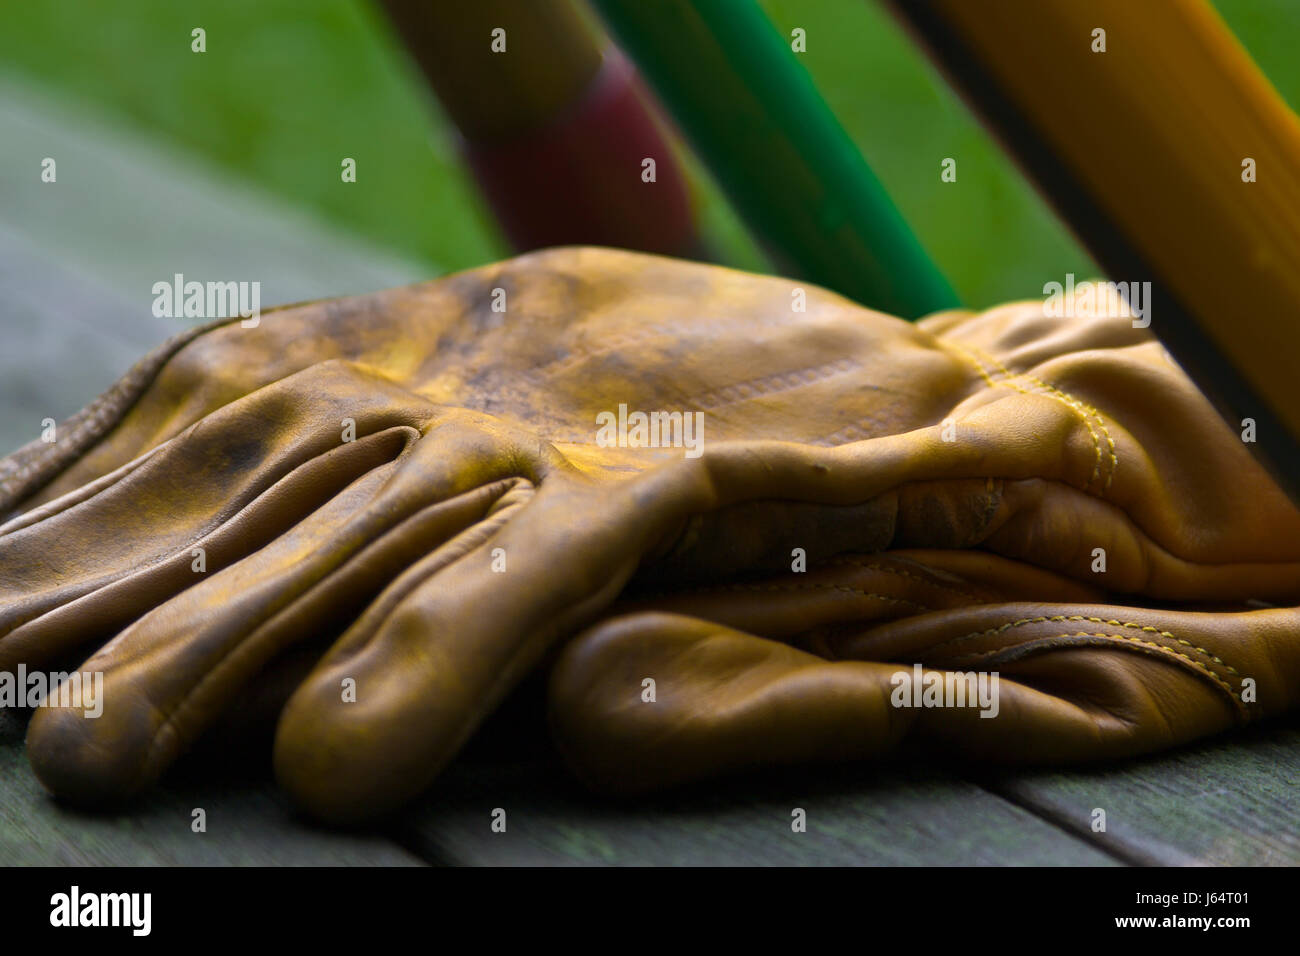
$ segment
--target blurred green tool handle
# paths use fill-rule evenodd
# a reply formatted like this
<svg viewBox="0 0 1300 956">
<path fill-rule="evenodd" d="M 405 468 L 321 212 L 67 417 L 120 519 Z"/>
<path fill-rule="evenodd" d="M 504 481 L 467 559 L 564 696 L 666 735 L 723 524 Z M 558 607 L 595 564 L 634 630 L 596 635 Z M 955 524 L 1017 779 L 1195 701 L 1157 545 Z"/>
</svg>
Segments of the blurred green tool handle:
<svg viewBox="0 0 1300 956">
<path fill-rule="evenodd" d="M 817 90 L 788 43 L 752 0 L 591 0 L 625 50 L 632 57 L 743 218 L 782 269 L 876 309 L 911 319 L 959 305 L 955 293 L 923 248 Z"/>
</svg>

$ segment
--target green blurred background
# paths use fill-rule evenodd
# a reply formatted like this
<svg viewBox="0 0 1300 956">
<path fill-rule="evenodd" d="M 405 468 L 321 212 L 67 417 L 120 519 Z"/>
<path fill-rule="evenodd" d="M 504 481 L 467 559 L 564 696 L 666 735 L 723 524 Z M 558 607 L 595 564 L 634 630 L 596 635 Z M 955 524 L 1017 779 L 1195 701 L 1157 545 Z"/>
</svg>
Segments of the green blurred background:
<svg viewBox="0 0 1300 956">
<path fill-rule="evenodd" d="M 107 121 L 159 137 L 275 196 L 438 272 L 474 266 L 509 254 L 456 157 L 449 126 L 378 10 L 368 0 L 115 0 L 112 4 L 71 0 L 45 0 L 37 4 L 9 4 L 1 16 L 0 68 L 82 104 Z M 762 0 L 762 6 L 784 33 L 797 26 L 807 30 L 808 49 L 802 61 L 905 215 L 966 302 L 974 307 L 1040 293 L 1045 277 L 1097 269 L 881 7 L 871 0 Z M 1300 60 L 1288 43 L 1297 0 L 1217 0 L 1216 6 L 1291 104 L 1300 100 Z M 695 196 L 706 236 L 728 264 L 761 270 L 765 264 L 705 175 L 694 166 Z M 342 187 L 338 174 L 341 155 L 358 159 L 358 183 Z M 958 158 L 958 183 L 944 186 L 938 179 L 939 161 Z M 207 30 L 207 53 L 191 54 L 188 34 L 197 25 Z M 1080 130 L 1079 143 L 1085 149 L 1091 131 Z"/>
</svg>

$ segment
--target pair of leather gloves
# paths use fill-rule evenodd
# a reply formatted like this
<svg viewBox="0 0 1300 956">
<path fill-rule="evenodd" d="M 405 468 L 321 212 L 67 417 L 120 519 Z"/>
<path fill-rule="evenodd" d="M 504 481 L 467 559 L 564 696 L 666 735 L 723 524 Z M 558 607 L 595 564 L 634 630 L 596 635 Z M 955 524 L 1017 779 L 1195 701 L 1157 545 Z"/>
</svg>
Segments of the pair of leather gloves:
<svg viewBox="0 0 1300 956">
<path fill-rule="evenodd" d="M 937 315 L 911 325 L 793 282 L 624 252 L 576 247 L 537 253 L 417 286 L 267 312 L 255 329 L 224 320 L 166 343 L 55 435 L 0 461 L 0 633 L 0 670 L 70 667 L 104 674 L 102 717 L 63 707 L 38 708 L 28 732 L 32 768 L 52 793 L 87 801 L 135 794 L 295 656 L 313 660 L 280 710 L 273 754 L 278 778 L 302 807 L 327 821 L 359 820 L 397 807 L 430 785 L 484 719 L 535 667 L 549 667 L 549 716 L 559 751 L 592 787 L 629 793 L 764 765 L 867 758 L 905 747 L 1008 763 L 1066 763 L 1146 753 L 1290 709 L 1300 691 L 1300 513 L 1150 334 L 1123 317 L 1046 318 L 1041 301 Z M 600 428 L 622 412 L 702 413 L 702 454 L 643 433 L 611 445 Z M 998 675 L 996 707 L 916 705 L 899 674 L 931 684 L 970 674 Z"/>
</svg>

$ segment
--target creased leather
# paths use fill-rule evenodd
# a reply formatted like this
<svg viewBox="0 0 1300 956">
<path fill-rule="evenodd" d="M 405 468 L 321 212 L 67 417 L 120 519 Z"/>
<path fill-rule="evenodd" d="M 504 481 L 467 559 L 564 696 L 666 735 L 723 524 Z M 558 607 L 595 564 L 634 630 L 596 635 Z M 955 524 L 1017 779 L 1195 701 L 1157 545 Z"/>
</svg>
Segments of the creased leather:
<svg viewBox="0 0 1300 956">
<path fill-rule="evenodd" d="M 555 249 L 409 288 L 270 311 L 255 330 L 221 323 L 165 349 L 85 420 L 75 455 L 29 448 L 0 468 L 15 516 L 0 531 L 0 669 L 50 667 L 94 651 L 81 670 L 104 671 L 104 716 L 42 707 L 29 725 L 29 760 L 53 793 L 84 800 L 129 796 L 151 783 L 282 657 L 315 647 L 321 659 L 283 707 L 274 743 L 277 777 L 301 805 L 326 820 L 354 820 L 394 809 L 428 786 L 505 694 L 561 647 L 550 676 L 550 717 L 560 749 L 578 775 L 598 789 L 632 792 L 767 764 L 871 757 L 904 746 L 1010 762 L 1075 762 L 1148 752 L 1291 708 L 1300 685 L 1300 515 L 1149 333 L 1118 317 L 1047 318 L 1033 301 L 903 323 L 810 287 L 805 312 L 793 312 L 791 282 L 619 251 Z M 900 709 L 890 705 L 891 676 L 915 663 L 933 671 L 998 671 L 1003 699 L 992 720 L 972 708 Z M 703 453 L 597 445 L 597 414 L 632 409 L 704 413 Z M 806 554 L 807 572 L 790 570 L 795 548 Z M 645 677 L 658 686 L 653 704 L 641 698 Z M 206 571 L 192 571 L 194 548 L 204 548 Z"/>
</svg>

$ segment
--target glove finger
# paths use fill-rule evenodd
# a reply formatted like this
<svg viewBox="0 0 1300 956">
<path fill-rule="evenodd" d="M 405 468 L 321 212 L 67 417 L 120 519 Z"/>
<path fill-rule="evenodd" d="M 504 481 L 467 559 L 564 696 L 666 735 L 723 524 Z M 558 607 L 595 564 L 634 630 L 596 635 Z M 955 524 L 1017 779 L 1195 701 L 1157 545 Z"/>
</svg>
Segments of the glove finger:
<svg viewBox="0 0 1300 956">
<path fill-rule="evenodd" d="M 551 484 L 486 538 L 419 562 L 400 577 L 344 634 L 285 706 L 275 738 L 276 776 L 298 804 L 323 819 L 338 822 L 383 814 L 426 788 L 478 725 L 533 666 L 549 646 L 611 600 L 631 572 L 634 558 L 585 556 L 555 545 L 556 534 L 571 535 L 585 492 L 577 488 L 559 492 Z M 347 680 L 357 689 L 355 702 L 341 703 L 338 689 Z M 611 524 L 604 533 L 617 539 L 619 530 Z M 494 560 L 504 560 L 500 574 L 491 570 Z"/>
<path fill-rule="evenodd" d="M 845 627 L 862 627 L 866 621 L 886 621 L 942 609 L 1025 600 L 1051 601 L 1059 603 L 1098 600 L 1099 591 L 1046 571 L 985 552 L 924 550 L 891 552 L 868 555 L 843 554 L 801 572 L 670 590 L 630 591 L 610 608 L 611 616 L 654 610 L 694 617 L 777 640 L 802 639 L 802 645 L 815 650 L 811 642 Z"/>
<path fill-rule="evenodd" d="M 265 544 L 360 475 L 397 454 L 432 408 L 380 378 L 344 363 L 326 363 L 223 408 L 89 491 L 74 493 L 11 521 L 0 533 L 0 670 L 20 661 L 42 665 L 93 639 L 108 637 L 145 611 L 196 582 L 196 567 L 215 571 Z M 343 442 L 343 419 L 354 421 L 357 441 Z"/>
<path fill-rule="evenodd" d="M 258 672 L 290 645 L 327 637 L 356 615 L 409 565 L 422 559 L 442 560 L 471 548 L 532 495 L 532 483 L 513 475 L 516 465 L 508 456 L 491 458 L 493 436 L 455 409 L 430 428 L 438 439 L 409 442 L 400 457 L 362 477 L 276 540 L 148 613 L 86 662 L 81 670 L 104 673 L 102 716 L 86 721 L 76 710 L 52 709 L 38 712 L 29 729 L 28 753 L 38 777 L 54 793 L 82 800 L 122 797 L 149 784 L 246 689 Z"/>
<path fill-rule="evenodd" d="M 885 659 L 829 661 L 796 648 L 694 618 L 643 612 L 602 622 L 568 643 L 551 672 L 549 691 L 551 720 L 557 745 L 576 774 L 592 788 L 614 792 L 639 792 L 764 766 L 861 759 L 883 755 L 902 746 L 955 758 L 1010 763 L 1065 763 L 1128 756 L 1179 744 L 1235 725 L 1238 707 L 1217 681 L 1164 651 L 1139 652 L 1135 645 L 1025 642 L 1024 649 L 982 659 L 952 658 L 949 667 L 913 665 L 901 649 Z M 1292 646 L 1284 668 L 1259 658 L 1259 682 L 1280 710 L 1291 704 L 1300 658 Z M 1238 641 L 1255 640 L 1265 628 L 1275 648 L 1298 623 L 1294 610 L 1234 622 Z M 962 689 L 945 699 L 957 706 L 930 706 L 910 694 L 911 683 Z M 942 612 L 901 621 L 913 635 L 928 634 L 931 618 L 959 616 L 964 612 Z M 978 666 L 995 692 L 977 705 Z M 977 610 L 991 621 L 1007 609 L 993 606 Z M 896 622 L 878 626 L 884 634 L 901 625 Z M 988 669 L 1000 672 L 995 686 Z"/>
<path fill-rule="evenodd" d="M 714 445 L 705 458 L 675 461 L 620 482 L 596 481 L 574 474 L 557 474 L 513 520 L 477 551 L 422 580 L 411 574 L 409 594 L 391 588 L 339 641 L 285 707 L 276 738 L 276 772 L 281 783 L 300 804 L 325 820 L 351 820 L 393 808 L 427 787 L 483 719 L 553 644 L 593 620 L 616 596 L 645 557 L 739 572 L 765 567 L 805 509 L 789 509 L 789 502 L 811 502 L 850 529 L 836 539 L 839 547 L 878 545 L 877 498 L 917 468 L 916 445 L 926 441 L 950 450 L 937 433 L 823 450 L 774 441 Z M 757 502 L 768 502 L 776 534 L 744 536 L 736 549 L 718 548 L 716 529 L 736 527 L 736 516 Z M 343 680 L 356 681 L 359 701 L 342 705 L 337 691 Z M 509 573 L 491 574 L 491 551 L 508 556 Z M 951 450 L 928 459 L 941 471 L 952 467 Z M 958 464 L 981 465 L 968 451 L 960 454 Z M 985 490 L 989 481 L 980 477 L 970 485 Z M 702 526 L 714 532 L 694 534 Z"/>
</svg>

